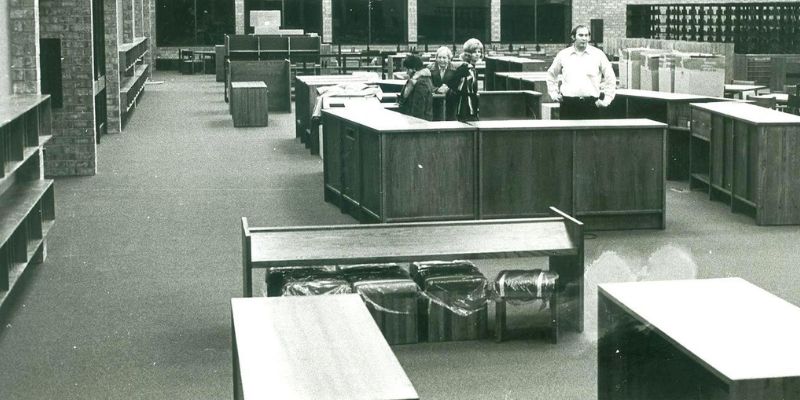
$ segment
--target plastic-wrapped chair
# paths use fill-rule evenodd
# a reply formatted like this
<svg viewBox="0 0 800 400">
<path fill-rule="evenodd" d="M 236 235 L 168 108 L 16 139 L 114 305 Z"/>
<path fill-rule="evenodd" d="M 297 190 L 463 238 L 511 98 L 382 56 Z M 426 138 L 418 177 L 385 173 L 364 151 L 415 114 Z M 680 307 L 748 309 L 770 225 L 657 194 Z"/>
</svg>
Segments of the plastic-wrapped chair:
<svg viewBox="0 0 800 400">
<path fill-rule="evenodd" d="M 276 296 L 280 296 L 284 294 L 284 288 L 288 282 L 293 281 L 300 282 L 310 277 L 322 279 L 332 277 L 336 270 L 336 266 L 284 266 L 282 267 L 275 267 L 267 269 L 265 276 L 266 288 L 265 295 L 271 297 Z M 296 288 L 290 290 L 298 289 Z"/>
<path fill-rule="evenodd" d="M 352 286 L 354 292 L 360 294 L 373 318 L 387 341 L 390 345 L 414 343 L 419 342 L 418 323 L 418 306 L 417 302 L 418 292 L 417 285 L 411 279 L 406 271 L 396 264 L 364 264 L 358 265 L 339 266 L 338 274 L 346 279 Z"/>
<path fill-rule="evenodd" d="M 412 278 L 422 289 L 420 300 L 420 333 L 430 342 L 470 340 L 478 340 L 487 337 L 488 305 L 488 281 L 476 267 L 468 261 L 433 261 L 412 263 L 410 270 Z"/>
<path fill-rule="evenodd" d="M 495 281 L 496 303 L 495 333 L 497 342 L 504 340 L 506 325 L 506 303 L 515 301 L 524 302 L 536 300 L 544 300 L 549 302 L 552 343 L 558 343 L 558 315 L 557 286 L 558 274 L 539 269 L 531 270 L 504 270 L 499 273 Z"/>
</svg>

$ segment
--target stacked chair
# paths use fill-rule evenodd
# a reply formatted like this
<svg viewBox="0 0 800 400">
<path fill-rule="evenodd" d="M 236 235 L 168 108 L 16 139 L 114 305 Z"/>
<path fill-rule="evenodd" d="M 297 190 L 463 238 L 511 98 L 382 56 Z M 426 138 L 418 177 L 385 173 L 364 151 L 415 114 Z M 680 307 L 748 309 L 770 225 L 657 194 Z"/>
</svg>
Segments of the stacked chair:
<svg viewBox="0 0 800 400">
<path fill-rule="evenodd" d="M 495 322 L 495 337 L 498 342 L 502 342 L 506 334 L 506 303 L 525 304 L 537 300 L 543 300 L 549 303 L 550 315 L 551 337 L 553 344 L 558 342 L 558 309 L 557 288 L 558 274 L 540 269 L 532 270 L 505 270 L 500 272 L 495 281 L 495 309 L 496 313 Z"/>
</svg>

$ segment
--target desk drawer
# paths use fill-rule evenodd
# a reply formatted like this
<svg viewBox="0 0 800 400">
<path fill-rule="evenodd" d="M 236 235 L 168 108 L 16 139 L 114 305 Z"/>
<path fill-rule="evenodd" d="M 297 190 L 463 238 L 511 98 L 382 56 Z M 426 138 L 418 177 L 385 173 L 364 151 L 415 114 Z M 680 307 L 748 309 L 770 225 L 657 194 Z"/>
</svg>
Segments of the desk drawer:
<svg viewBox="0 0 800 400">
<path fill-rule="evenodd" d="M 695 108 L 691 110 L 691 130 L 694 135 L 702 137 L 706 139 L 710 138 L 712 128 L 711 117 L 711 113 L 707 111 L 701 110 Z"/>
</svg>

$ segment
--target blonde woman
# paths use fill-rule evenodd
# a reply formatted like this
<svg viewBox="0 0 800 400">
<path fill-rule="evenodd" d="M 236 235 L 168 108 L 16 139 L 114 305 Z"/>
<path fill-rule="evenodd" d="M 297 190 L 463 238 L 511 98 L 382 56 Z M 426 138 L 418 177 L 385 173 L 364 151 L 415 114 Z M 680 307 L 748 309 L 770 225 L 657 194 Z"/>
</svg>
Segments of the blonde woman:
<svg viewBox="0 0 800 400">
<path fill-rule="evenodd" d="M 454 76 L 454 80 L 457 82 L 456 89 L 457 98 L 455 106 L 455 110 L 456 118 L 460 121 L 473 121 L 478 120 L 479 107 L 477 94 L 478 88 L 477 73 L 475 67 L 476 63 L 483 57 L 483 44 L 477 39 L 473 38 L 466 41 L 463 46 L 461 57 L 464 62 L 455 69 Z"/>
</svg>

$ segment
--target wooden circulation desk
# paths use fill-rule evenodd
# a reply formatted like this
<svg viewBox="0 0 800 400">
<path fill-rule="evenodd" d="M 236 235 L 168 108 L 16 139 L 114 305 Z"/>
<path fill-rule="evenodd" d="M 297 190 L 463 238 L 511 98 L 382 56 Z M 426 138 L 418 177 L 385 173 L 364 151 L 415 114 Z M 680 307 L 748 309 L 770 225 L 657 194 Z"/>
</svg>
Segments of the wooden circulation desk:
<svg viewBox="0 0 800 400">
<path fill-rule="evenodd" d="M 429 122 L 385 110 L 373 109 L 368 111 L 351 108 L 323 112 L 325 200 L 336 205 L 362 222 L 400 222 L 409 221 L 529 217 L 546 215 L 548 206 L 554 205 L 584 220 L 590 230 L 615 229 L 663 229 L 665 210 L 665 124 L 643 119 L 609 120 L 518 120 L 484 121 L 467 124 L 456 122 Z"/>
<path fill-rule="evenodd" d="M 690 104 L 707 102 L 724 101 L 723 99 L 705 96 L 634 89 L 618 89 L 614 100 L 607 110 L 608 117 L 619 118 L 646 118 L 668 124 L 667 145 L 667 180 L 689 180 L 689 157 L 690 117 Z"/>
<path fill-rule="evenodd" d="M 583 224 L 555 208 L 550 208 L 550 217 L 543 218 L 481 221 L 460 221 L 302 227 L 250 227 L 246 218 L 242 218 L 243 273 L 244 297 L 252 296 L 253 269 L 287 266 L 302 266 L 424 261 L 464 259 L 482 259 L 524 257 L 549 257 L 549 270 L 559 274 L 559 312 L 563 326 L 579 332 L 583 330 L 584 284 L 584 257 Z"/>
<path fill-rule="evenodd" d="M 302 296 L 259 298 L 231 298 L 232 351 L 234 399 L 306 399 L 310 400 L 343 399 L 404 400 L 420 398 L 373 319 L 360 296 L 355 293 L 331 296 Z"/>
<path fill-rule="evenodd" d="M 797 339 L 800 335 L 800 308 L 740 278 L 599 284 L 598 303 L 598 400 L 678 399 L 733 400 L 800 399 L 800 345 Z"/>
<path fill-rule="evenodd" d="M 707 189 L 711 199 L 726 201 L 734 212 L 739 211 L 754 215 L 757 225 L 779 225 L 800 224 L 800 170 L 800 116 L 780 112 L 749 104 L 734 102 L 716 102 L 692 105 L 692 121 L 690 149 L 690 187 Z"/>
</svg>

